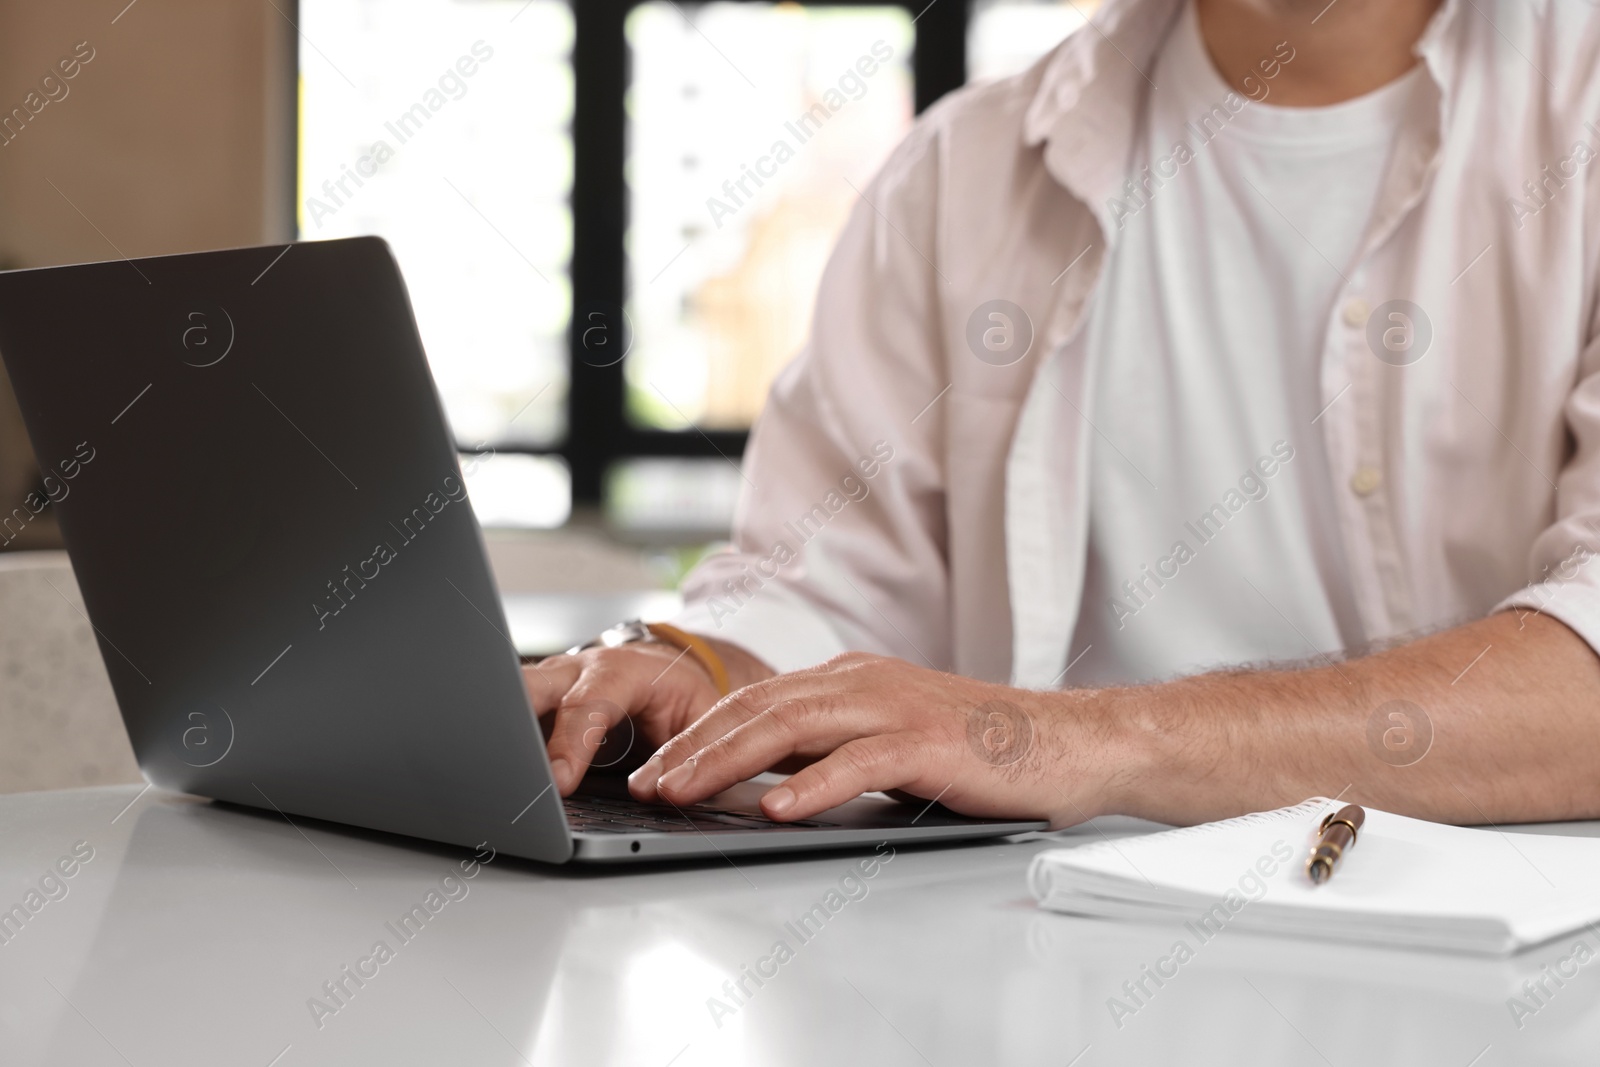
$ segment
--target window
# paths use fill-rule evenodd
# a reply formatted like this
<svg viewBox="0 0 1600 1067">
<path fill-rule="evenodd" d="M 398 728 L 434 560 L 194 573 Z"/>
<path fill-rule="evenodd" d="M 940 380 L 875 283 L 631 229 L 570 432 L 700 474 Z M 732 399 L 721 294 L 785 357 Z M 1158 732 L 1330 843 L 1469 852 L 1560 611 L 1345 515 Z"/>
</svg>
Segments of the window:
<svg viewBox="0 0 1600 1067">
<path fill-rule="evenodd" d="M 519 449 L 549 449 L 565 439 L 570 285 L 573 83 L 570 56 L 574 29 L 570 8 L 556 0 L 316 0 L 301 7 L 300 230 L 303 239 L 378 234 L 391 244 L 405 276 L 425 348 L 453 431 L 462 447 L 496 451 L 477 466 L 468 486 L 483 521 L 514 526 L 560 525 L 570 510 L 569 477 L 560 458 L 511 454 Z"/>
<path fill-rule="evenodd" d="M 1100 0 L 973 0 L 968 32 L 968 75 L 971 81 L 988 81 L 1023 71 L 1072 32 L 1085 25 L 1100 7 Z"/>
<path fill-rule="evenodd" d="M 995 77 L 1019 69 L 1084 22 L 1091 0 L 833 0 L 815 4 L 740 0 L 317 0 L 300 5 L 299 230 L 306 240 L 378 233 L 390 242 L 405 274 L 426 349 L 460 448 L 494 454 L 477 464 L 469 491 L 486 525 L 557 526 L 576 508 L 603 508 L 610 522 L 642 536 L 679 539 L 725 532 L 742 479 L 736 464 L 773 377 L 803 346 L 820 269 L 858 195 L 918 112 L 968 77 Z"/>
<path fill-rule="evenodd" d="M 804 345 L 821 270 L 858 195 L 911 125 L 911 16 L 904 8 L 715 2 L 681 13 L 675 3 L 652 0 L 633 9 L 628 24 L 632 77 L 628 103 L 629 304 L 636 339 L 626 362 L 628 416 L 639 425 L 663 429 L 747 429 L 759 412 L 774 376 Z"/>
</svg>

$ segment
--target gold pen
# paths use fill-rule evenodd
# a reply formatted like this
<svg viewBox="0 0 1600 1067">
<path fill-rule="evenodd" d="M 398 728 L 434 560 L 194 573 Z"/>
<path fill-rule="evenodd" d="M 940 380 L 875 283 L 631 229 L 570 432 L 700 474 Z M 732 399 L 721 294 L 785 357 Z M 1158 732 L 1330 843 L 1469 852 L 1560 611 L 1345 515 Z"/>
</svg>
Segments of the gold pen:
<svg viewBox="0 0 1600 1067">
<path fill-rule="evenodd" d="M 1360 829 L 1364 822 L 1365 812 L 1361 807 L 1351 804 L 1325 817 L 1319 826 L 1319 838 L 1306 863 L 1307 874 L 1313 884 L 1320 884 L 1328 880 L 1345 852 L 1354 846 Z"/>
</svg>

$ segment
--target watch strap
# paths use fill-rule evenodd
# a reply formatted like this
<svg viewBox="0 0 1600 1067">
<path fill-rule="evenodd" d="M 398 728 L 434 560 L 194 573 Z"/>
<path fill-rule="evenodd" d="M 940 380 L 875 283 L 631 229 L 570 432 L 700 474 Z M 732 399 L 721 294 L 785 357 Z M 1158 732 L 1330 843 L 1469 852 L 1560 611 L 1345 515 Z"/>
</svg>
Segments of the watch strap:
<svg viewBox="0 0 1600 1067">
<path fill-rule="evenodd" d="M 666 623 L 644 623 L 635 618 L 614 625 L 590 641 L 568 650 L 570 656 L 595 647 L 615 648 L 628 644 L 653 640 L 676 648 L 693 657 L 709 675 L 720 696 L 727 696 L 732 688 L 726 664 L 710 643 L 703 638 Z"/>
<path fill-rule="evenodd" d="M 646 627 L 652 636 L 662 642 L 679 648 L 695 658 L 708 673 L 720 696 L 727 696 L 731 690 L 729 674 L 725 663 L 708 641 L 698 636 L 666 623 L 647 623 Z"/>
</svg>

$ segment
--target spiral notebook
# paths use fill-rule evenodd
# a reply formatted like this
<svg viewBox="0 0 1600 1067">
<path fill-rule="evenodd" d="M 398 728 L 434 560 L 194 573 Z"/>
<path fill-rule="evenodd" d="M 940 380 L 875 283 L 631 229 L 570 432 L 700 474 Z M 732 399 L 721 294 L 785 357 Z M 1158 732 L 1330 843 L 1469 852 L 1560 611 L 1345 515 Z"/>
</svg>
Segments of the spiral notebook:
<svg viewBox="0 0 1600 1067">
<path fill-rule="evenodd" d="M 1224 929 L 1501 956 L 1594 926 L 1600 919 L 1600 839 L 1516 833 L 1444 825 L 1369 809 L 1359 839 L 1327 883 L 1313 887 L 1304 866 L 1322 816 L 1342 805 L 1326 798 L 1314 798 L 1294 806 L 1203 825 L 1047 851 L 1035 857 L 1029 873 L 1030 887 L 1043 908 L 1082 916 L 1180 924 L 1205 941 Z"/>
</svg>

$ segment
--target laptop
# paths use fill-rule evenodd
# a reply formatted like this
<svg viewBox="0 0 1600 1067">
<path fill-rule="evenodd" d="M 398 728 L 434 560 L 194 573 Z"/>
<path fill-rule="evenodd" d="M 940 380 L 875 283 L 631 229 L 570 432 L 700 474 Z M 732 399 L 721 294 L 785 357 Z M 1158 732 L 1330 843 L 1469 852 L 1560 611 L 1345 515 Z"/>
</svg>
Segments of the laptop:
<svg viewBox="0 0 1600 1067">
<path fill-rule="evenodd" d="M 55 511 L 131 743 L 146 778 L 160 787 L 299 817 L 309 817 L 545 861 L 614 862 L 1001 836 L 1045 827 L 1040 822 L 980 820 L 870 794 L 795 825 L 767 821 L 755 801 L 766 786 L 753 780 L 688 809 L 633 802 L 621 781 L 590 775 L 578 797 L 558 796 L 457 457 L 396 260 L 380 238 L 355 238 L 0 273 L 0 348 L 43 475 L 43 489 L 0 521 L 0 538 L 9 539 L 46 508 Z"/>
</svg>

